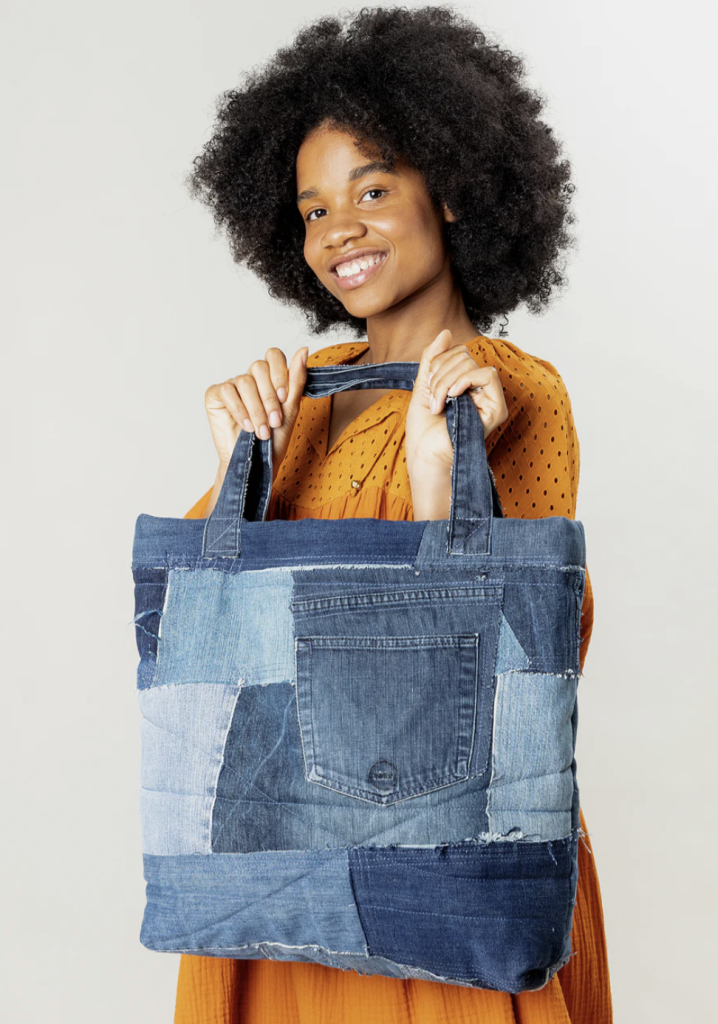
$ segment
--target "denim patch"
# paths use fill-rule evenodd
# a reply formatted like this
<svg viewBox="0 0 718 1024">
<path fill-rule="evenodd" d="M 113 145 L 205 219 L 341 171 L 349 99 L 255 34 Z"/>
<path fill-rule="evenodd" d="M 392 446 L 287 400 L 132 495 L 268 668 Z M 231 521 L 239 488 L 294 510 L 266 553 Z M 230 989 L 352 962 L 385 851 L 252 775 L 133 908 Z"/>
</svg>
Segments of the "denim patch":
<svg viewBox="0 0 718 1024">
<path fill-rule="evenodd" d="M 158 640 L 166 594 L 168 574 L 166 568 L 146 568 L 138 567 L 133 571 L 134 581 L 135 613 L 133 621 L 135 626 L 136 643 L 140 659 L 137 674 L 137 686 L 141 689 L 153 684 L 157 660 Z"/>
<path fill-rule="evenodd" d="M 238 689 L 222 685 L 189 684 L 182 686 L 161 686 L 137 691 L 142 714 L 141 733 L 141 786 L 140 801 L 143 853 L 155 855 L 179 855 L 211 852 L 211 820 L 217 780 L 224 756 L 224 747 L 238 693 Z"/>
<path fill-rule="evenodd" d="M 226 956 L 229 949 L 264 942 L 297 947 L 317 945 L 324 949 L 366 955 L 366 943 L 351 889 L 347 850 L 306 852 L 296 851 L 227 855 L 172 857 L 143 856 L 147 889 L 147 905 L 140 941 L 151 949 Z"/>
<path fill-rule="evenodd" d="M 512 992 L 541 988 L 570 957 L 570 920 L 577 881 L 574 862 L 576 835 L 555 843 L 512 842 L 468 845 L 428 850 L 354 848 L 348 852 L 352 882 L 370 953 L 410 966 L 417 965 L 441 977 L 501 991 Z"/>
<path fill-rule="evenodd" d="M 225 746 L 224 762 L 218 779 L 213 817 L 212 851 L 216 853 L 234 853 L 264 850 L 310 850 L 374 844 L 434 845 L 449 842 L 456 842 L 485 833 L 488 827 L 485 809 L 488 773 L 402 802 L 385 805 L 357 799 L 305 781 L 294 686 L 280 683 L 274 686 L 242 688 Z"/>
<path fill-rule="evenodd" d="M 342 793 L 385 804 L 415 796 L 468 778 L 479 704 L 479 634 L 443 636 L 315 637 L 296 638 L 298 700 L 307 779 Z M 360 731 L 354 727 L 357 719 L 363 723 Z"/>
<path fill-rule="evenodd" d="M 291 607 L 294 617 L 299 712 L 306 780 L 357 798 L 388 805 L 488 771 L 495 662 L 501 615 L 502 586 L 498 583 L 451 585 L 439 574 L 423 573 L 409 585 L 378 576 L 348 592 L 342 577 L 336 583 L 324 576 L 324 590 L 318 592 L 319 579 L 296 580 Z"/>
<path fill-rule="evenodd" d="M 495 670 L 496 676 L 511 671 L 527 671 L 529 667 L 529 658 L 516 637 L 506 617 L 502 614 L 499 638 L 499 642 Z"/>
<path fill-rule="evenodd" d="M 487 797 L 487 811 L 490 833 L 506 833 L 515 828 L 525 836 L 539 840 L 551 840 L 565 837 L 572 829 L 574 731 L 572 721 L 577 693 L 578 677 L 510 672 L 497 677 L 494 717 L 492 768 Z M 518 759 L 515 751 L 522 751 Z"/>
<path fill-rule="evenodd" d="M 202 539 L 207 520 L 167 519 L 142 514 L 137 518 L 133 548 L 133 568 L 153 566 L 224 571 L 230 573 L 299 566 L 311 570 L 317 565 L 332 566 L 344 564 L 361 565 L 380 564 L 413 566 L 426 525 L 424 522 L 396 521 L 361 518 L 334 520 L 307 519 L 290 521 L 243 522 L 242 527 L 242 554 L 237 559 L 201 557 Z"/>
<path fill-rule="evenodd" d="M 569 567 L 582 570 L 585 564 L 585 541 L 582 523 L 561 517 L 537 520 L 500 519 L 493 523 L 490 552 L 463 553 L 459 555 L 449 553 L 449 523 L 445 519 L 426 522 L 414 563 L 420 569 L 448 569 L 447 562 L 451 563 L 451 570 L 473 566 L 478 569 L 491 565 L 551 568 L 562 569 Z"/>
<path fill-rule="evenodd" d="M 294 680 L 293 627 L 289 605 L 293 584 L 289 571 L 275 570 L 230 574 L 215 570 L 175 570 L 169 572 L 167 603 L 160 633 L 156 684 L 215 683 L 257 685 Z"/>
<path fill-rule="evenodd" d="M 528 657 L 531 672 L 543 673 L 580 672 L 578 635 L 580 608 L 576 600 L 576 587 L 583 588 L 583 573 L 565 572 L 536 572 L 532 575 L 522 574 L 520 578 L 507 573 L 503 611 L 522 649 Z"/>
</svg>

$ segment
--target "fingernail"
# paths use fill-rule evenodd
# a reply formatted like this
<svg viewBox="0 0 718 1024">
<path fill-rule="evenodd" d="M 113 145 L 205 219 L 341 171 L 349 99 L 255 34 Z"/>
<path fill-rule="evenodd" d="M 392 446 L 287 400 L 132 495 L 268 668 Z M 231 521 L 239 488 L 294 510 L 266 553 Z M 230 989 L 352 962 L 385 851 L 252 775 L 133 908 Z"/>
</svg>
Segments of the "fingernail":
<svg viewBox="0 0 718 1024">
<path fill-rule="evenodd" d="M 253 424 L 249 418 L 245 418 L 243 421 L 243 425 L 244 429 L 248 432 L 252 432 L 253 428 Z"/>
<path fill-rule="evenodd" d="M 280 426 L 280 416 L 278 411 L 274 410 L 270 413 L 269 420 L 271 427 L 276 427 Z"/>
<path fill-rule="evenodd" d="M 430 399 L 430 411 L 435 414 L 437 404 L 436 400 L 434 396 L 433 395 Z"/>
<path fill-rule="evenodd" d="M 259 429 L 259 437 L 262 439 L 269 439 L 270 435 L 270 429 L 266 424 L 262 424 Z"/>
<path fill-rule="evenodd" d="M 277 395 L 280 402 L 286 401 L 287 393 L 286 389 L 284 387 L 280 387 L 277 391 Z"/>
<path fill-rule="evenodd" d="M 427 384 L 430 384 L 432 378 L 434 374 L 433 372 L 430 372 L 427 379 Z"/>
</svg>

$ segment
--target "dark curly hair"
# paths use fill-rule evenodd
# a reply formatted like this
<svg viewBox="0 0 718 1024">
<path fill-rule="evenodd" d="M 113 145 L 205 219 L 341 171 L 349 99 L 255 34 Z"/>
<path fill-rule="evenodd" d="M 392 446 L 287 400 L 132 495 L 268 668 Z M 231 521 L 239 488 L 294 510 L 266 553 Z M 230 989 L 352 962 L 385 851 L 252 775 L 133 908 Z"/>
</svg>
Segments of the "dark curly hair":
<svg viewBox="0 0 718 1024">
<path fill-rule="evenodd" d="M 301 29 L 291 46 L 281 48 L 264 66 L 246 73 L 242 86 L 219 96 L 214 132 L 186 178 L 190 193 L 211 208 L 216 226 L 226 231 L 233 256 L 267 282 L 271 296 L 302 309 L 314 334 L 342 324 L 363 335 L 367 321 L 350 315 L 317 278 L 303 257 L 304 225 L 296 204 L 295 162 L 298 150 L 308 132 L 323 122 L 350 131 L 361 148 L 376 147 L 391 165 L 398 156 L 421 173 L 433 204 L 445 202 L 457 220 L 446 225 L 446 241 L 469 318 L 480 333 L 486 333 L 496 319 L 525 302 L 532 313 L 542 313 L 554 288 L 564 286 L 562 251 L 576 244 L 566 227 L 572 223 L 570 169 L 551 128 L 539 119 L 544 99 L 522 82 L 524 67 L 521 58 L 491 42 L 479 28 L 445 5 L 420 8 L 364 8 L 357 13 L 323 18 Z"/>
</svg>

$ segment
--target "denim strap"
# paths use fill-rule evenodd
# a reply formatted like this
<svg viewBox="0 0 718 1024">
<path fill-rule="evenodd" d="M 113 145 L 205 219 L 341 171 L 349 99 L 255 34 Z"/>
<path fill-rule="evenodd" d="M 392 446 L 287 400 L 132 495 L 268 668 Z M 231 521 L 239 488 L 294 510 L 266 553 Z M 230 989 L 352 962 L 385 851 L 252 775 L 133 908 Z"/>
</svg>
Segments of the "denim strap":
<svg viewBox="0 0 718 1024">
<path fill-rule="evenodd" d="M 470 395 L 466 393 L 446 398 L 446 421 L 454 452 L 452 472 L 451 505 L 448 527 L 448 554 L 476 555 L 490 552 L 491 520 L 500 510 L 487 460 L 482 423 Z M 254 433 L 240 430 L 216 505 L 205 525 L 203 543 L 203 558 L 238 557 L 241 551 L 241 521 L 264 521 L 268 511 L 273 479 L 272 439 L 258 439 Z M 305 397 L 320 398 L 342 391 L 378 388 L 412 390 L 419 367 L 419 362 L 388 362 L 376 364 L 342 365 L 308 368 L 304 391 Z"/>
</svg>

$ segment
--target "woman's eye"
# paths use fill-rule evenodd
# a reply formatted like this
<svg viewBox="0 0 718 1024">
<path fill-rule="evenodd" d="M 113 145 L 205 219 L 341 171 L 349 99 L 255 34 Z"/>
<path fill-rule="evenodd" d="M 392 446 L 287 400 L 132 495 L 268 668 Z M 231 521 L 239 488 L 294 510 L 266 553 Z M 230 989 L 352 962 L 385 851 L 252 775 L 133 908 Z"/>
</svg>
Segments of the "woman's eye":
<svg viewBox="0 0 718 1024">
<path fill-rule="evenodd" d="M 378 188 L 368 189 L 367 191 L 362 198 L 365 198 L 363 197 L 369 195 L 372 193 L 385 194 L 386 190 L 385 190 Z"/>
<path fill-rule="evenodd" d="M 361 197 L 363 199 L 368 196 L 372 198 L 386 194 L 387 190 L 377 188 L 368 189 Z M 306 215 L 305 220 L 309 222 L 315 219 L 314 214 L 325 214 L 326 210 L 323 208 L 318 208 L 311 211 Z"/>
</svg>

